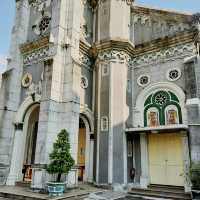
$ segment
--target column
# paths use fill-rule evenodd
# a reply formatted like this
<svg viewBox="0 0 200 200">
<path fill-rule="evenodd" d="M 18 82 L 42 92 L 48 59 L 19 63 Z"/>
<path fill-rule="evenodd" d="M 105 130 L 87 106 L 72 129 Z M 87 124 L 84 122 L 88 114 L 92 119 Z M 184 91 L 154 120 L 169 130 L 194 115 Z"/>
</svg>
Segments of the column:
<svg viewBox="0 0 200 200">
<path fill-rule="evenodd" d="M 141 171 L 140 184 L 142 188 L 147 188 L 147 187 L 149 183 L 149 170 L 148 155 L 148 151 L 147 138 L 147 134 L 145 133 L 141 133 L 140 135 L 140 139 L 141 155 Z"/>
</svg>

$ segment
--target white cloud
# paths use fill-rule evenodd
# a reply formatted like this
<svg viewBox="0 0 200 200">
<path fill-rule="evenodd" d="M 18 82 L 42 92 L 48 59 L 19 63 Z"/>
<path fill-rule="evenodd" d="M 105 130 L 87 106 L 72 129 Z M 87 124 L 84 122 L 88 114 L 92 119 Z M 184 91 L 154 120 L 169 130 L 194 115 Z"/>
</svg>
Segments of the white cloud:
<svg viewBox="0 0 200 200">
<path fill-rule="evenodd" d="M 7 56 L 3 55 L 0 55 L 0 72 L 2 72 L 6 69 L 7 61 Z"/>
</svg>

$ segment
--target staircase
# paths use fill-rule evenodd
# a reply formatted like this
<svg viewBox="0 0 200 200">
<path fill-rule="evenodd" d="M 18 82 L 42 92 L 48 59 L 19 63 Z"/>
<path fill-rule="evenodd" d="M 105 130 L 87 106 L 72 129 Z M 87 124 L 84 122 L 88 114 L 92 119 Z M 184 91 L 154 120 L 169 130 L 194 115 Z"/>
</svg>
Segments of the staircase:
<svg viewBox="0 0 200 200">
<path fill-rule="evenodd" d="M 130 194 L 141 196 L 150 197 L 159 198 L 163 198 L 177 200 L 191 200 L 191 193 L 185 193 L 183 187 L 173 186 L 154 185 L 151 185 L 146 189 L 137 188 L 133 188 L 129 191 L 129 195 Z"/>
</svg>

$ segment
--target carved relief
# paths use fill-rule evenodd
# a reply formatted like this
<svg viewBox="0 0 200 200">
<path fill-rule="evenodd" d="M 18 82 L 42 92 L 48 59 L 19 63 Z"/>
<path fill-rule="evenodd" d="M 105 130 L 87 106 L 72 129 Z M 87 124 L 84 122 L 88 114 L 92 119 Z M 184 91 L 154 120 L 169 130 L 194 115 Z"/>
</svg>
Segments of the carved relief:
<svg viewBox="0 0 200 200">
<path fill-rule="evenodd" d="M 37 83 L 33 83 L 33 81 L 27 89 L 26 95 L 29 96 L 31 96 L 35 94 L 41 95 L 42 93 L 42 85 L 43 77 L 43 73 L 42 73 L 40 81 Z"/>
<path fill-rule="evenodd" d="M 192 43 L 187 43 L 189 44 L 184 44 L 177 46 L 172 47 L 167 49 L 163 49 L 159 51 L 153 52 L 148 52 L 148 53 L 141 56 L 139 56 L 135 58 L 131 59 L 130 63 L 129 64 L 134 66 L 138 66 L 149 65 L 155 63 L 164 62 L 171 59 L 175 57 L 182 57 L 186 55 L 193 55 L 195 48 L 194 44 Z"/>
<path fill-rule="evenodd" d="M 114 50 L 110 50 L 108 51 L 100 52 L 98 56 L 99 60 L 118 60 L 120 62 L 128 62 L 130 59 L 130 57 L 126 52 L 122 51 L 118 50 L 120 51 Z"/>
<path fill-rule="evenodd" d="M 181 45 L 168 48 L 159 50 L 158 51 L 150 52 L 147 53 L 134 58 L 132 57 L 124 51 L 120 50 L 116 50 L 110 49 L 112 50 L 103 51 L 98 54 L 98 59 L 101 60 L 116 60 L 119 62 L 126 62 L 130 65 L 128 66 L 134 66 L 134 67 L 147 65 L 154 64 L 167 61 L 175 58 L 176 57 L 183 57 L 193 55 L 195 50 L 195 46 L 193 43 L 190 43 L 186 44 L 181 44 Z"/>
<path fill-rule="evenodd" d="M 51 2 L 51 0 L 29 0 L 29 2 L 30 6 L 38 11 L 41 11 L 45 9 L 43 8 L 46 8 L 50 6 Z"/>
<path fill-rule="evenodd" d="M 92 63 L 90 58 L 88 57 L 90 56 L 86 56 L 88 55 L 81 53 L 83 52 L 79 52 L 79 60 L 81 64 L 86 66 L 90 67 Z"/>
<path fill-rule="evenodd" d="M 138 27 L 138 25 L 142 27 L 145 25 L 146 27 L 146 31 L 148 31 L 150 37 L 149 40 L 153 39 L 162 38 L 169 36 L 175 35 L 177 33 L 189 30 L 191 29 L 191 26 L 187 23 L 180 21 L 164 19 L 162 18 L 163 16 L 162 15 L 154 14 L 149 15 L 147 14 L 135 12 L 133 12 L 132 15 L 132 31 L 136 31 L 134 29 L 137 24 Z M 149 30 L 148 28 L 149 26 Z"/>
<path fill-rule="evenodd" d="M 49 57 L 53 56 L 54 52 L 53 54 L 53 49 L 49 47 L 43 47 L 45 48 L 38 49 L 25 55 L 24 54 L 24 59 L 23 61 L 24 65 L 29 65 L 35 63 L 37 63 L 49 58 Z"/>
<path fill-rule="evenodd" d="M 27 73 L 23 76 L 22 81 L 22 85 L 24 88 L 28 88 L 32 83 L 32 75 L 29 73 Z"/>
<path fill-rule="evenodd" d="M 83 1 L 83 13 L 81 19 L 81 23 L 80 27 L 81 33 L 81 39 L 85 40 L 90 43 L 91 41 L 92 43 L 92 37 L 93 21 L 93 17 L 92 10 L 89 3 L 87 2 L 89 1 Z"/>
</svg>

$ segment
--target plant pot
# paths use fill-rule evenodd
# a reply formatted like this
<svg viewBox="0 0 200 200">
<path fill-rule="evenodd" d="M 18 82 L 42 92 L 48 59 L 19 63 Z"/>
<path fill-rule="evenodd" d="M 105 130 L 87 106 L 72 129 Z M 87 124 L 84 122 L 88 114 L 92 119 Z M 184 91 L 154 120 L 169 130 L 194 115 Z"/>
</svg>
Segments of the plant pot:
<svg viewBox="0 0 200 200">
<path fill-rule="evenodd" d="M 62 196 L 65 190 L 65 183 L 63 182 L 47 182 L 47 186 L 49 195 L 52 196 Z"/>
<path fill-rule="evenodd" d="M 192 195 L 193 199 L 200 199 L 200 190 L 192 190 Z"/>
</svg>

